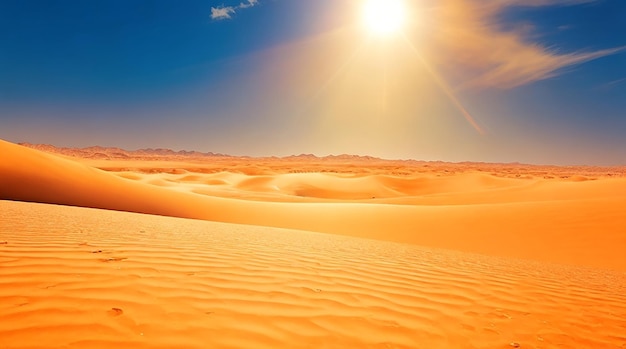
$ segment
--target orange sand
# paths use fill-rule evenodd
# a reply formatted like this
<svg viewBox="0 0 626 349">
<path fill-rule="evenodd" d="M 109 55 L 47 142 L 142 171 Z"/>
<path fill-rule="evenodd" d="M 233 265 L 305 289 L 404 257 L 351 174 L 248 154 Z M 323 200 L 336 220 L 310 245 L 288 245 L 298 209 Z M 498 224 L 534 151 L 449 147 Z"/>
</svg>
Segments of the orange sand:
<svg viewBox="0 0 626 349">
<path fill-rule="evenodd" d="M 0 141 L 0 182 L 0 199 L 52 203 L 236 223 L 277 227 L 355 236 L 500 256 L 596 267 L 626 271 L 623 249 L 626 243 L 626 178 L 605 175 L 593 177 L 578 175 L 575 168 L 533 167 L 513 175 L 510 167 L 490 165 L 488 170 L 502 176 L 495 176 L 471 165 L 434 164 L 430 167 L 395 164 L 396 171 L 403 175 L 391 175 L 393 163 L 379 163 L 367 160 L 323 162 L 304 159 L 284 160 L 219 159 L 203 162 L 69 159 Z M 109 166 L 133 171 L 107 172 L 88 166 L 95 161 L 102 167 Z M 316 168 L 313 173 L 289 173 L 305 168 Z M 324 173 L 324 167 L 340 173 Z M 234 172 L 224 172 L 229 166 Z"/>
<path fill-rule="evenodd" d="M 0 348 L 517 348 L 626 348 L 626 324 L 626 180 L 623 169 L 512 165 L 427 163 L 344 157 L 325 159 L 302 157 L 279 159 L 129 155 L 115 149 L 116 159 L 98 147 L 96 156 L 70 153 L 51 154 L 0 141 L 0 256 Z M 89 207 L 107 210 L 48 205 L 42 203 Z M 228 224 L 183 218 L 193 218 L 240 224 Z"/>
<path fill-rule="evenodd" d="M 0 247 L 0 348 L 436 348 L 582 348 L 623 348 L 626 342 L 626 274 L 491 257 L 351 237 L 80 208 L 0 201 L 0 237 L 8 242 Z"/>
</svg>

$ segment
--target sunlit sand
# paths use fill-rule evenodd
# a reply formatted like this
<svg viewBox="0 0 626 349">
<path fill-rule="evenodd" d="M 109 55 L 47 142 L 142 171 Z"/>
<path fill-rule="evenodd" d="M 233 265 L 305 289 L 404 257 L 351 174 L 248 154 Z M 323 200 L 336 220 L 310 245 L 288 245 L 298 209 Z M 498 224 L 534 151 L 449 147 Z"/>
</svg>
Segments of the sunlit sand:
<svg viewBox="0 0 626 349">
<path fill-rule="evenodd" d="M 54 1 L 0 1 L 0 136 L 0 349 L 336 349 L 359 348 L 450 349 L 529 349 L 578 348 L 626 349 L 626 81 L 624 0 L 457 0 L 435 1 L 395 0 Z"/>
<path fill-rule="evenodd" d="M 0 348 L 78 348 L 512 348 L 619 348 L 626 345 L 626 260 L 622 255 L 626 240 L 626 181 L 624 168 L 571 167 L 395 161 L 345 156 L 322 158 L 307 156 L 263 159 L 116 151 L 104 149 L 79 150 L 48 148 L 48 153 L 0 141 L 0 293 Z"/>
</svg>

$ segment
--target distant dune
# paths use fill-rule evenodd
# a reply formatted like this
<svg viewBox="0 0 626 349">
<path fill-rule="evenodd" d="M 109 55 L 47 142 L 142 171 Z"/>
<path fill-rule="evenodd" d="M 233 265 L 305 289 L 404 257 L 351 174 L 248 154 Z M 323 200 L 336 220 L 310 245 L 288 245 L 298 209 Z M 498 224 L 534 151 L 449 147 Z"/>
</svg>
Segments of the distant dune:
<svg viewBox="0 0 626 349">
<path fill-rule="evenodd" d="M 626 344 L 626 257 L 626 179 L 622 168 L 557 167 L 520 165 L 426 163 L 343 156 L 330 158 L 303 156 L 259 159 L 177 154 L 159 150 L 148 156 L 91 147 L 89 154 L 67 151 L 51 153 L 0 141 L 0 348 L 342 348 L 623 348 Z"/>
<path fill-rule="evenodd" d="M 134 171 L 153 172 L 169 168 L 177 163 L 184 167 L 188 167 L 195 172 L 210 173 L 225 171 L 249 174 L 267 174 L 301 172 L 326 172 L 352 174 L 410 175 L 421 173 L 436 173 L 440 175 L 449 175 L 461 172 L 482 172 L 501 177 L 522 178 L 565 179 L 577 177 L 582 180 L 604 178 L 626 177 L 626 166 L 603 167 L 599 166 L 553 166 L 512 163 L 505 164 L 468 162 L 450 163 L 440 161 L 388 160 L 374 157 L 344 154 L 319 157 L 312 154 L 304 154 L 281 157 L 237 157 L 219 153 L 190 151 L 174 151 L 170 149 L 143 149 L 131 151 L 115 147 L 105 147 L 95 146 L 83 148 L 67 148 L 44 144 L 19 143 L 19 145 L 46 152 L 70 157 L 98 168 L 110 170 L 122 170 L 131 166 Z"/>
<path fill-rule="evenodd" d="M 289 173 L 298 169 L 297 163 L 281 162 L 268 165 L 267 159 L 258 163 L 262 175 L 242 174 L 236 159 L 229 159 L 231 172 L 202 171 L 213 164 L 198 162 L 126 160 L 123 166 L 126 170 L 142 166 L 142 171 L 106 172 L 76 161 L 5 142 L 0 142 L 1 199 L 58 204 L 236 223 L 297 229 L 393 241 L 508 257 L 626 270 L 622 246 L 626 246 L 626 178 L 600 178 L 584 181 L 574 177 L 545 179 L 526 175 L 521 178 L 504 178 L 473 170 L 458 171 L 453 174 L 440 169 L 401 175 L 384 175 L 374 167 L 366 174 L 368 163 L 359 163 L 360 169 L 354 173 Z M 246 158 L 244 168 L 249 169 L 255 164 Z M 145 165 L 155 165 L 147 172 Z M 111 162 L 118 168 L 120 160 Z M 411 167 L 401 169 L 410 173 Z"/>
</svg>

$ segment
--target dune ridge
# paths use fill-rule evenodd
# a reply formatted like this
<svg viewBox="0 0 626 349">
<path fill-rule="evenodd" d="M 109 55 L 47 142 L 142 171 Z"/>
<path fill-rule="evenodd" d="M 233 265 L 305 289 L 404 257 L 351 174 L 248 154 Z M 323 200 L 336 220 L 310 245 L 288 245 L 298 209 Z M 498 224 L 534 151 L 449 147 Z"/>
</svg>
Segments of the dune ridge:
<svg viewBox="0 0 626 349">
<path fill-rule="evenodd" d="M 53 205 L 0 201 L 0 308 L 0 348 L 49 348 L 245 348 L 512 348 L 619 348 L 626 345 L 626 273 L 571 267 L 456 252 L 335 235 L 257 227 Z"/>
<path fill-rule="evenodd" d="M 578 182 L 497 178 L 478 173 L 460 174 L 446 177 L 420 176 L 409 178 L 386 176 L 344 176 L 336 174 L 293 174 L 255 176 L 233 173 L 204 174 L 185 171 L 170 174 L 150 175 L 139 173 L 110 173 L 64 158 L 0 141 L 0 199 L 59 204 L 254 225 L 259 225 L 347 235 L 509 257 L 622 270 L 626 270 L 621 246 L 626 246 L 626 214 L 626 179 L 617 178 Z M 382 198 L 369 197 L 373 190 Z"/>
</svg>

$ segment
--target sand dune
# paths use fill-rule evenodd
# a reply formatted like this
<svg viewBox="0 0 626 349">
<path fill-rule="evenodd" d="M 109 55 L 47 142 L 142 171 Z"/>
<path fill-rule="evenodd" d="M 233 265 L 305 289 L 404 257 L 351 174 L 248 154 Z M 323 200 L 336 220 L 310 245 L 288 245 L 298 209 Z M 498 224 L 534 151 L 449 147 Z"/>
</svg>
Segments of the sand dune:
<svg viewBox="0 0 626 349">
<path fill-rule="evenodd" d="M 626 344 L 626 277 L 624 273 L 561 266 L 424 248 L 418 246 L 322 234 L 62 206 L 0 201 L 0 348 L 420 348 L 623 348 Z"/>
<path fill-rule="evenodd" d="M 588 181 L 572 180 L 568 177 L 560 180 L 533 177 L 524 179 L 504 178 L 474 171 L 421 173 L 402 176 L 373 174 L 379 170 L 336 173 L 291 173 L 263 170 L 261 175 L 221 171 L 216 173 L 194 172 L 189 168 L 171 167 L 185 164 L 160 162 L 150 174 L 145 171 L 106 172 L 69 159 L 0 141 L 0 185 L 0 198 L 4 199 L 80 206 L 245 224 L 297 229 L 355 236 L 493 255 L 622 270 L 626 270 L 622 247 L 626 245 L 626 213 L 626 178 L 600 178 Z"/>
<path fill-rule="evenodd" d="M 125 159 L 107 160 L 102 156 L 82 158 L 55 155 L 0 141 L 0 200 L 0 217 L 0 348 L 48 348 L 614 348 L 626 347 L 626 260 L 622 255 L 626 240 L 626 179 L 617 172 L 569 168 L 476 167 L 469 164 L 412 167 L 369 159 L 241 159 L 222 157 L 191 161 L 177 153 L 173 159 L 135 159 L 116 149 Z M 42 203 L 89 207 L 109 210 L 47 205 Z"/>
</svg>

